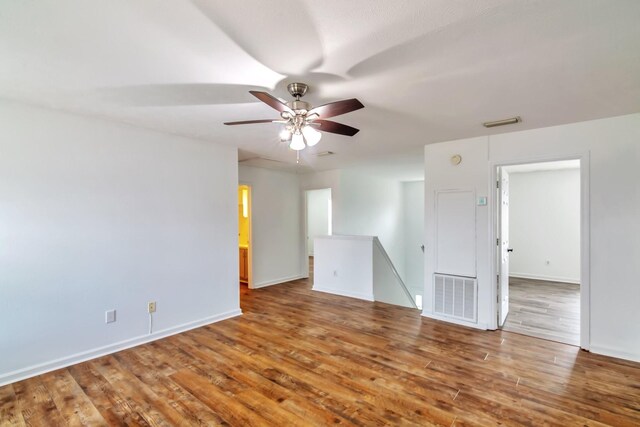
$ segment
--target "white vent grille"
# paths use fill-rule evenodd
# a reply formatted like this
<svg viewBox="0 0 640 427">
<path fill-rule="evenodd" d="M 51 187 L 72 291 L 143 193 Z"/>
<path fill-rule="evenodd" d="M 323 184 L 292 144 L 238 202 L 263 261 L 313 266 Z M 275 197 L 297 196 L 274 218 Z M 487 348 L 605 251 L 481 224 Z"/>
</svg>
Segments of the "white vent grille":
<svg viewBox="0 0 640 427">
<path fill-rule="evenodd" d="M 446 316 L 473 322 L 477 322 L 477 280 L 473 278 L 436 274 L 434 276 L 434 313 Z"/>
</svg>

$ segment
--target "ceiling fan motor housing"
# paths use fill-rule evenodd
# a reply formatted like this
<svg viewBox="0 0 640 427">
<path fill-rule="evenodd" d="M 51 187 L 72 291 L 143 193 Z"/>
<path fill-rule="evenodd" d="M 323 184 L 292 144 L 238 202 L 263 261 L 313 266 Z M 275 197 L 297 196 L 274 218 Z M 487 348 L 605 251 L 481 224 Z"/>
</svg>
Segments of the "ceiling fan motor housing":
<svg viewBox="0 0 640 427">
<path fill-rule="evenodd" d="M 303 83 L 290 83 L 287 87 L 288 92 L 294 97 L 297 99 L 305 95 L 308 89 L 308 85 Z"/>
<path fill-rule="evenodd" d="M 311 106 L 310 104 L 304 101 L 296 100 L 287 103 L 288 106 L 293 110 L 297 112 L 302 110 L 306 111 L 310 110 Z"/>
</svg>

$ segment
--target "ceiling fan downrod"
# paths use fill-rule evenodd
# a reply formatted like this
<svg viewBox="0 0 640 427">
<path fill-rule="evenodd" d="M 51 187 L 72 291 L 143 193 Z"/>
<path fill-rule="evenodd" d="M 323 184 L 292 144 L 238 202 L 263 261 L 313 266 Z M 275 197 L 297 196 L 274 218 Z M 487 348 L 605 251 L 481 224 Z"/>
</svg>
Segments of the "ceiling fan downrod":
<svg viewBox="0 0 640 427">
<path fill-rule="evenodd" d="M 287 87 L 288 92 L 295 98 L 295 100 L 287 102 L 288 106 L 297 113 L 304 113 L 310 109 L 311 107 L 309 103 L 300 100 L 300 98 L 306 94 L 308 90 L 308 85 L 303 83 L 295 82 L 297 83 L 290 83 Z"/>
</svg>

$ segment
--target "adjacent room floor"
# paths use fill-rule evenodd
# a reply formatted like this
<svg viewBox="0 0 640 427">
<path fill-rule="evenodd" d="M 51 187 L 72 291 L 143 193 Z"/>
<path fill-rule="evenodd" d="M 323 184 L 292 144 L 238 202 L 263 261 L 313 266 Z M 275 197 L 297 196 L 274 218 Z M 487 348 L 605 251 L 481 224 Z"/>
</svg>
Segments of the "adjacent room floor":
<svg viewBox="0 0 640 427">
<path fill-rule="evenodd" d="M 639 364 L 583 352 L 576 347 L 502 331 L 486 332 L 427 319 L 416 310 L 311 291 L 308 281 L 302 280 L 255 290 L 242 287 L 243 315 L 0 388 L 0 420 L 2 425 L 254 425 L 447 425 L 591 425 L 590 420 L 616 426 L 640 424 L 640 400 L 638 396 Z"/>
<path fill-rule="evenodd" d="M 503 327 L 504 330 L 573 345 L 580 345 L 580 286 L 576 284 L 554 282 L 510 277 L 509 283 L 509 314 Z"/>
</svg>

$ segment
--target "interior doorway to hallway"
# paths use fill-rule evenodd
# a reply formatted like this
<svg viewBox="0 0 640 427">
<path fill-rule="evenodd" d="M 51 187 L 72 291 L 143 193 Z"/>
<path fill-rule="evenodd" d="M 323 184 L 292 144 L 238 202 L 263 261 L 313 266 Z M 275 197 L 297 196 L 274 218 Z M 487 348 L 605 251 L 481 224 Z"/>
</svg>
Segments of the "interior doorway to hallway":
<svg viewBox="0 0 640 427">
<path fill-rule="evenodd" d="M 238 235 L 239 257 L 239 281 L 241 286 L 251 287 L 252 279 L 252 256 L 251 233 L 251 188 L 247 185 L 238 185 Z"/>
<path fill-rule="evenodd" d="M 332 235 L 332 211 L 331 188 L 324 188 L 326 189 L 309 190 L 305 192 L 305 209 L 306 213 L 305 228 L 306 239 L 305 250 L 305 259 L 309 259 L 309 278 L 313 279 L 313 269 L 314 241 L 316 237 L 323 236 Z"/>
<path fill-rule="evenodd" d="M 498 325 L 504 330 L 580 346 L 581 312 L 581 183 L 580 160 L 561 161 L 501 166 L 497 168 L 496 250 L 498 291 Z"/>
</svg>

